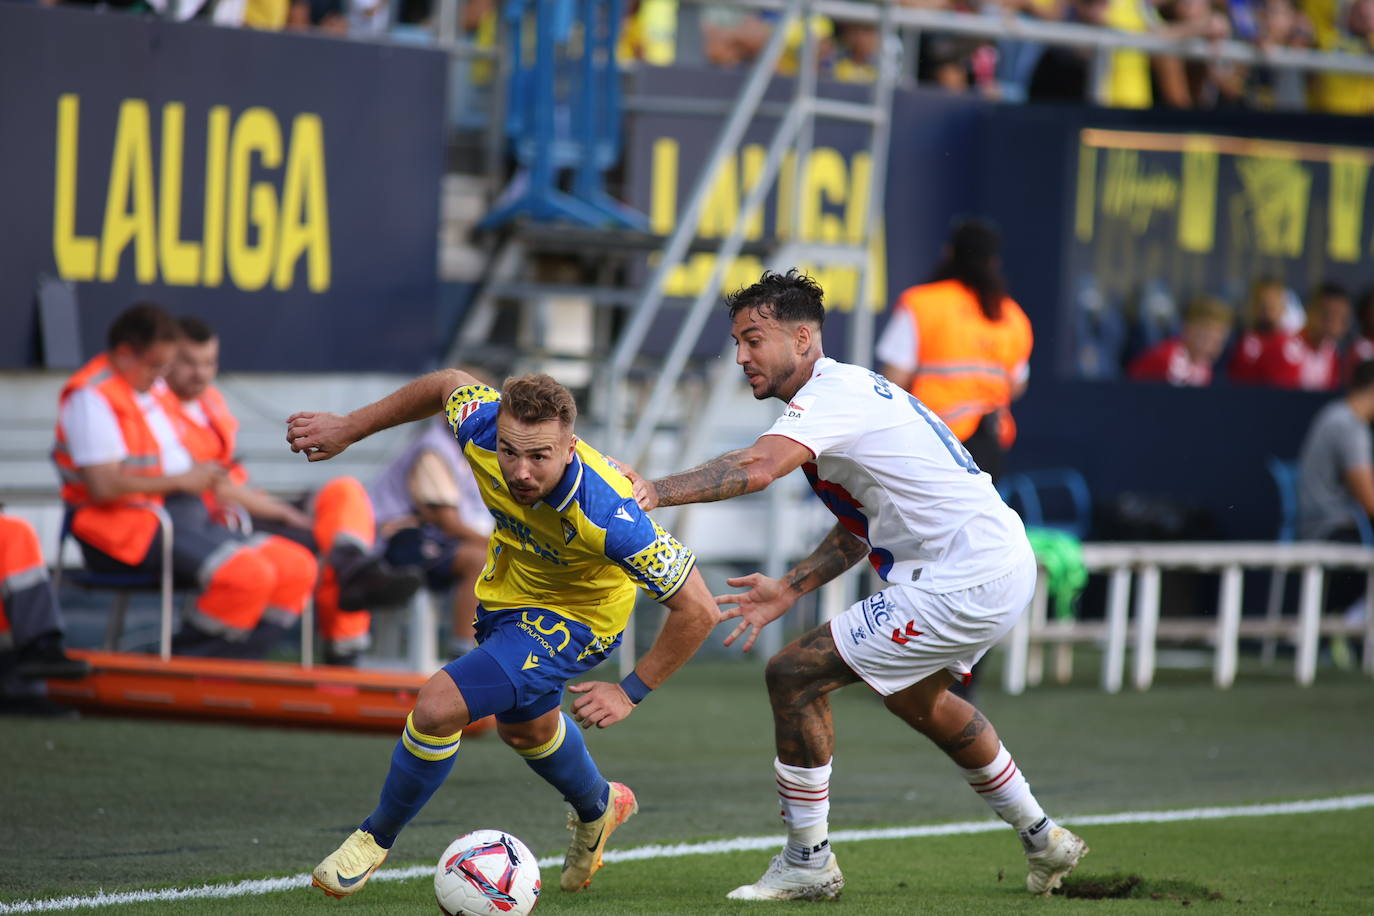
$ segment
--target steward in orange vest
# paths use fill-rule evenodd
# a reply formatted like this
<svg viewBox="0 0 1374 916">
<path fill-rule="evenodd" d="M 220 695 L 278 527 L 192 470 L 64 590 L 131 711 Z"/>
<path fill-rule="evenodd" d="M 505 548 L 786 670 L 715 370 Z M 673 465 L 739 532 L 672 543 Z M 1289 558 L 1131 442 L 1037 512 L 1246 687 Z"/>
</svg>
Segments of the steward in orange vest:
<svg viewBox="0 0 1374 916">
<path fill-rule="evenodd" d="M 188 654 L 247 657 L 262 656 L 298 619 L 317 574 L 313 556 L 302 548 L 284 565 L 267 561 L 258 546 L 212 523 L 200 498 L 222 480 L 225 470 L 212 463 L 195 463 L 180 439 L 160 400 L 161 376 L 173 356 L 180 333 L 174 319 L 158 306 L 144 303 L 124 311 L 109 328 L 107 350 L 76 372 L 62 389 L 53 457 L 63 481 L 62 496 L 72 516 L 71 529 L 85 550 L 87 563 L 94 568 L 160 570 L 161 552 L 152 549 L 160 537 L 154 506 L 162 506 L 173 522 L 172 555 L 175 576 L 181 581 L 203 584 L 204 589 L 173 641 L 173 651 Z"/>
<path fill-rule="evenodd" d="M 225 470 L 227 483 L 205 497 L 212 516 L 222 521 L 235 511 L 247 511 L 257 532 L 270 534 L 263 546 L 269 556 L 287 546 L 316 553 L 324 560 L 314 592 L 318 621 L 327 663 L 350 664 L 370 645 L 370 607 L 387 608 L 403 605 L 423 583 L 419 572 L 395 570 L 373 553 L 376 534 L 373 507 L 365 488 L 355 477 L 341 477 L 330 480 L 307 502 L 308 511 L 248 485 L 248 474 L 237 456 L 236 436 L 240 425 L 214 383 L 218 370 L 219 340 L 211 326 L 193 315 L 179 318 L 182 337 L 168 375 L 163 403 L 188 451 L 198 461 L 212 462 Z"/>
<path fill-rule="evenodd" d="M 934 281 L 907 289 L 898 299 L 891 322 L 877 345 L 882 374 L 906 389 L 938 415 L 966 447 L 980 468 L 998 479 L 1006 451 L 1015 440 L 1016 430 L 1009 404 L 1024 391 L 1033 339 L 1029 320 L 1016 302 L 1007 295 L 1000 272 L 996 233 L 988 226 L 971 220 L 956 227 Z"/>
</svg>

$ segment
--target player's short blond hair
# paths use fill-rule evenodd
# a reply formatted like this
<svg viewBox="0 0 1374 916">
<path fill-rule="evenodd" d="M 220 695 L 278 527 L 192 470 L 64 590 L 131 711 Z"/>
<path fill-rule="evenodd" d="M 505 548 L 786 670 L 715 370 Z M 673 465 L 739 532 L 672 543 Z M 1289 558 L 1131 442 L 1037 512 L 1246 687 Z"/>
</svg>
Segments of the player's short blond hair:
<svg viewBox="0 0 1374 916">
<path fill-rule="evenodd" d="M 577 414 L 576 403 L 570 391 L 547 374 L 537 373 L 507 379 L 502 387 L 502 397 L 500 410 L 519 422 L 531 424 L 557 420 L 567 431 L 574 427 Z"/>
</svg>

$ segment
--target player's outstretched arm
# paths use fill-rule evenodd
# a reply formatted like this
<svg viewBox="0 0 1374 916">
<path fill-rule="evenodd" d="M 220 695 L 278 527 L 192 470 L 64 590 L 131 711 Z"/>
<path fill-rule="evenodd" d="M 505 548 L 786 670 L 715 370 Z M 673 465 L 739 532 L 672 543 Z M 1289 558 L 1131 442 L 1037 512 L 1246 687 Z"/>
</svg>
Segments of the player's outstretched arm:
<svg viewBox="0 0 1374 916">
<path fill-rule="evenodd" d="M 723 612 L 722 620 L 739 618 L 740 622 L 723 642 L 729 646 L 742 635 L 748 634 L 741 648 L 745 651 L 751 649 L 763 627 L 785 614 L 801 596 L 820 587 L 854 565 L 868 553 L 867 546 L 837 523 L 818 547 L 779 580 L 758 573 L 727 579 L 727 584 L 737 587 L 749 587 L 747 592 L 714 597 L 719 606 L 732 608 Z"/>
<path fill-rule="evenodd" d="M 722 618 L 703 579 L 694 569 L 678 591 L 664 603 L 669 612 L 652 646 L 639 661 L 630 677 L 620 684 L 592 681 L 572 685 L 567 689 L 579 695 L 572 704 L 573 718 L 584 728 L 595 726 L 604 728 L 629 716 L 644 693 L 661 685 L 699 649 L 713 628 Z M 642 692 L 640 697 L 632 697 L 630 692 Z"/>
<path fill-rule="evenodd" d="M 380 400 L 345 415 L 322 412 L 297 412 L 287 419 L 287 440 L 293 452 L 306 452 L 309 461 L 327 460 L 339 454 L 352 444 L 377 432 L 398 425 L 427 418 L 441 411 L 449 396 L 456 388 L 480 382 L 472 376 L 457 369 L 443 369 L 420 377 Z"/>
<path fill-rule="evenodd" d="M 653 481 L 637 480 L 634 491 L 638 504 L 647 511 L 657 507 L 717 501 L 761 490 L 813 458 L 811 451 L 794 440 L 778 435 L 764 435 L 748 448 L 732 451 L 690 470 Z"/>
</svg>

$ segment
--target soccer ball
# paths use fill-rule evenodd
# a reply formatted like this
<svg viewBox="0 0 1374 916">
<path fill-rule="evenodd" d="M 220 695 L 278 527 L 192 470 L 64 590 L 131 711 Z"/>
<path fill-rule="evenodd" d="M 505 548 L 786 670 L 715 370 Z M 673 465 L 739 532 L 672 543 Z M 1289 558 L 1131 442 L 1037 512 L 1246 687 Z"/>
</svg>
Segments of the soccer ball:
<svg viewBox="0 0 1374 916">
<path fill-rule="evenodd" d="M 540 869 L 534 856 L 521 840 L 503 831 L 486 829 L 472 832 L 459 837 L 450 844 L 439 859 L 435 876 L 435 894 L 440 909 L 448 916 L 527 916 L 537 904 L 541 889 Z"/>
</svg>

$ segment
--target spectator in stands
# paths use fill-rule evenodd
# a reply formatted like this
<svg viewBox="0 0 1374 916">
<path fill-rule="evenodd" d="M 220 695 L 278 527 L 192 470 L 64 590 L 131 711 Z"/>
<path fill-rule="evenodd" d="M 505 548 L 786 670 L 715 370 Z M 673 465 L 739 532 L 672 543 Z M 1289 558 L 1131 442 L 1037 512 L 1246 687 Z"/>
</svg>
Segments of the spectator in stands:
<svg viewBox="0 0 1374 916">
<path fill-rule="evenodd" d="M 1210 385 L 1213 378 L 1213 367 L 1225 346 L 1232 322 L 1232 310 L 1221 301 L 1211 297 L 1201 297 L 1191 301 L 1185 310 L 1181 332 L 1178 336 L 1163 341 L 1139 356 L 1128 366 L 1128 377 L 1143 381 L 1163 381 L 1172 385 L 1197 387 Z"/>
<path fill-rule="evenodd" d="M 173 640 L 174 653 L 261 658 L 296 624 L 316 578 L 316 562 L 306 549 L 277 537 L 254 543 L 214 522 L 201 495 L 220 484 L 225 468 L 209 462 L 196 463 L 182 443 L 163 405 L 165 386 L 161 378 L 174 356 L 181 330 L 160 306 L 142 302 L 118 315 L 107 333 L 108 349 L 88 362 L 62 388 L 53 456 L 62 480 L 62 496 L 70 517 L 70 530 L 82 546 L 87 566 L 95 570 L 159 572 L 162 535 L 153 506 L 161 506 L 173 522 L 172 555 L 176 578 L 201 585 L 204 590 Z"/>
<path fill-rule="evenodd" d="M 1265 110 L 1303 110 L 1306 106 L 1306 78 L 1303 72 L 1263 64 L 1240 71 L 1244 81 L 1245 103 L 1250 107 Z M 1305 16 L 1296 8 L 1291 0 L 1263 0 L 1255 15 L 1256 32 L 1253 39 L 1261 50 L 1288 47 L 1310 47 L 1312 42 L 1311 28 Z"/>
<path fill-rule="evenodd" d="M 78 679 L 86 676 L 91 668 L 87 662 L 67 655 L 63 646 L 65 630 L 50 582 L 37 535 L 29 523 L 17 517 L 0 514 L 0 714 L 42 716 L 70 716 L 76 713 L 47 699 L 41 683 L 46 679 Z"/>
<path fill-rule="evenodd" d="M 214 383 L 218 372 L 219 340 L 211 326 L 195 316 L 180 318 L 181 339 L 167 376 L 163 404 L 193 459 L 223 467 L 225 474 L 205 497 L 211 516 L 223 520 L 229 512 L 244 510 L 251 516 L 254 531 L 278 534 L 273 540 L 288 539 L 324 560 L 314 592 L 319 630 L 324 642 L 324 657 L 327 664 L 352 665 L 370 645 L 370 608 L 392 608 L 406 603 L 422 583 L 419 574 L 410 570 L 397 571 L 374 553 L 375 525 L 372 503 L 363 485 L 353 477 L 338 477 L 327 482 L 317 492 L 292 504 L 250 485 L 236 451 L 237 422 Z"/>
<path fill-rule="evenodd" d="M 1159 91 L 1158 101 L 1171 108 L 1214 108 L 1221 98 L 1237 99 L 1241 91 L 1236 72 L 1220 62 L 1160 55 L 1154 62 L 1155 85 Z M 1213 42 L 1230 38 L 1231 26 L 1226 14 L 1214 8 L 1209 0 L 1165 0 L 1160 7 L 1160 13 L 1172 38 L 1203 37 Z"/>
<path fill-rule="evenodd" d="M 876 80 L 880 45 L 879 31 L 874 25 L 866 23 L 849 22 L 836 24 L 836 51 L 831 63 L 831 76 L 840 82 L 866 83 Z"/>
<path fill-rule="evenodd" d="M 1028 382 L 1032 335 L 1029 321 L 1017 303 L 1007 295 L 1001 271 L 998 234 L 988 223 L 966 219 L 955 226 L 932 281 L 903 291 L 876 347 L 881 370 L 886 377 L 909 391 L 935 412 L 964 444 L 980 468 L 997 480 L 1016 432 L 1009 405 L 1025 391 Z"/>
<path fill-rule="evenodd" d="M 1090 48 L 1048 46 L 1042 52 L 1030 80 L 1028 91 L 1029 98 L 1036 101 L 1091 102 L 1092 79 L 1095 51 Z M 1070 0 L 1065 17 L 1066 21 L 1093 26 L 1106 26 L 1106 14 L 1110 0 Z"/>
<path fill-rule="evenodd" d="M 769 27 L 766 21 L 756 12 L 724 4 L 710 4 L 702 8 L 700 14 L 705 57 L 709 62 L 718 66 L 731 67 L 754 60 L 768 41 Z"/>
<path fill-rule="evenodd" d="M 495 524 L 482 499 L 472 471 L 446 419 L 438 417 L 424 427 L 422 434 L 384 470 L 369 489 L 376 507 L 379 533 L 386 543 L 386 556 L 394 565 L 422 567 L 429 587 L 436 591 L 453 590 L 450 654 L 457 658 L 474 646 L 473 627 L 477 609 L 475 585 L 487 561 L 487 540 Z"/>
<path fill-rule="evenodd" d="M 1374 0 L 1306 0 L 1304 7 L 1311 21 L 1317 49 L 1365 55 L 1374 51 Z M 1350 74 L 1318 73 L 1313 76 L 1311 86 L 1311 104 L 1315 110 L 1344 115 L 1366 115 L 1374 113 L 1374 77 Z"/>
<path fill-rule="evenodd" d="M 1359 297 L 1355 310 L 1358 335 L 1351 343 L 1346 355 L 1344 377 L 1347 383 L 1352 376 L 1355 366 L 1360 362 L 1374 359 L 1374 286 L 1365 290 Z"/>
<path fill-rule="evenodd" d="M 1302 344 L 1293 342 L 1296 329 L 1305 324 L 1305 314 L 1298 310 L 1300 321 L 1294 322 L 1293 311 L 1301 308 L 1291 303 L 1296 299 L 1278 277 L 1266 276 L 1254 280 L 1247 301 L 1248 330 L 1241 336 L 1228 368 L 1228 376 L 1232 381 L 1247 384 L 1289 384 L 1279 381 L 1294 373 L 1284 367 L 1291 362 L 1295 366 L 1302 358 Z"/>
</svg>

